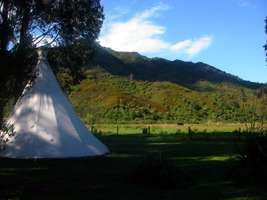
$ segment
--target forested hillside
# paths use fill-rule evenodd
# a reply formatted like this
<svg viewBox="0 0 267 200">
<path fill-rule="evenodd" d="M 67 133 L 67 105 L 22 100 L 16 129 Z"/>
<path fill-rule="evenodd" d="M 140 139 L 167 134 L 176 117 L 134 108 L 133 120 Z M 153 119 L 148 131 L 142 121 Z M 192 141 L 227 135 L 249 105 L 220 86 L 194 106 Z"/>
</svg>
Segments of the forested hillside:
<svg viewBox="0 0 267 200">
<path fill-rule="evenodd" d="M 60 68 L 56 62 L 51 63 L 57 73 L 58 80 L 60 81 L 62 86 L 68 93 L 71 101 L 84 121 L 88 123 L 101 122 L 112 122 L 119 121 L 123 122 L 152 121 L 156 122 L 197 123 L 208 121 L 245 121 L 253 116 L 255 118 L 260 118 L 265 110 L 264 99 L 265 94 L 261 92 L 262 84 L 245 81 L 237 77 L 217 69 L 204 63 L 197 63 L 178 61 L 180 60 L 170 61 L 159 58 L 147 58 L 137 53 L 125 52 L 118 52 L 97 46 L 92 59 L 85 63 L 81 63 L 82 67 Z"/>
<path fill-rule="evenodd" d="M 203 80 L 208 81 L 214 83 L 221 83 L 225 82 L 235 84 L 237 85 L 255 89 L 260 87 L 261 84 L 245 81 L 236 76 L 227 73 L 207 64 L 201 62 L 195 63 L 190 62 L 186 62 L 179 60 L 170 61 L 162 58 L 148 58 L 143 56 L 136 52 L 118 52 L 108 48 L 97 46 L 95 49 L 94 64 L 103 67 L 107 71 L 112 74 L 117 75 L 132 75 L 134 79 L 138 80 L 155 81 L 167 81 L 188 87 L 192 87 L 196 83 Z"/>
</svg>

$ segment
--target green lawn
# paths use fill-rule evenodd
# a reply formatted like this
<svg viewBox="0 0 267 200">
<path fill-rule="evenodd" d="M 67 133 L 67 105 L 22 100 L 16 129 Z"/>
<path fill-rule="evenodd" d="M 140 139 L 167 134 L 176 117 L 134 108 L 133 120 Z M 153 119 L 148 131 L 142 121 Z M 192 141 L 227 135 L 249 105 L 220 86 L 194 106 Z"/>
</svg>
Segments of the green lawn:
<svg viewBox="0 0 267 200">
<path fill-rule="evenodd" d="M 116 136 L 114 135 L 99 136 L 102 141 L 109 146 L 111 153 L 103 157 L 78 159 L 60 160 L 14 160 L 0 159 L 0 199 L 106 199 L 125 199 L 129 200 L 136 199 L 151 199 L 155 200 L 172 199 L 182 199 L 189 200 L 193 199 L 214 200 L 218 199 L 233 200 L 254 200 L 267 199 L 267 192 L 263 185 L 257 184 L 245 177 L 243 178 L 236 176 L 237 167 L 239 162 L 236 157 L 236 143 L 230 140 L 218 140 L 214 138 L 207 141 L 200 139 L 191 140 L 188 138 L 183 138 L 179 135 L 156 135 L 148 137 L 132 134 Z M 173 188 L 164 188 L 158 187 L 159 180 L 155 179 L 153 184 L 149 185 L 139 182 L 133 181 L 132 177 L 144 162 L 149 162 L 150 159 L 160 159 L 163 165 L 169 165 L 180 173 L 190 178 L 190 184 L 180 185 L 179 181 L 183 184 L 184 178 L 178 179 L 178 185 Z M 174 176 L 178 174 L 170 174 Z"/>
<path fill-rule="evenodd" d="M 134 124 L 118 124 L 119 132 L 119 134 L 137 134 L 142 133 L 142 129 L 145 128 L 150 127 L 151 133 L 154 134 L 171 134 L 182 133 L 180 134 L 188 133 L 188 131 L 189 127 L 192 131 L 197 132 L 213 133 L 216 132 L 223 132 L 227 133 L 235 131 L 240 129 L 243 130 L 245 129 L 245 124 L 237 123 L 225 123 L 221 122 L 215 123 L 217 122 L 210 122 L 212 123 L 190 124 L 181 124 L 183 125 L 163 123 L 153 124 L 138 123 Z M 106 135 L 109 134 L 113 134 L 117 132 L 117 125 L 115 124 L 95 124 L 94 127 L 97 131 L 102 133 Z"/>
</svg>

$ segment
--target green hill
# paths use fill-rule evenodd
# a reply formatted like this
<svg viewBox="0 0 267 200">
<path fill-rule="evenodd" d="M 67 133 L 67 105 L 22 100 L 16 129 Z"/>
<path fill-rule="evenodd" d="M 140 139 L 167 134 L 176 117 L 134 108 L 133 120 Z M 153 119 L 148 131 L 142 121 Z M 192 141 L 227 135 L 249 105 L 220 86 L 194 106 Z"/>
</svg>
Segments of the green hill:
<svg viewBox="0 0 267 200">
<path fill-rule="evenodd" d="M 117 52 L 111 49 L 101 47 L 97 46 L 96 50 L 94 62 L 95 65 L 99 65 L 105 69 L 105 70 L 114 75 L 122 75 L 126 76 L 131 74 L 136 80 L 157 81 L 167 81 L 189 87 L 191 87 L 199 81 L 208 81 L 214 83 L 221 83 L 225 82 L 234 84 L 245 87 L 254 89 L 259 88 L 261 84 L 245 81 L 237 77 L 222 71 L 214 67 L 207 64 L 201 62 L 195 63 L 190 62 L 186 62 L 179 60 L 170 61 L 165 59 L 159 58 L 148 58 L 139 54 L 135 52 Z"/>
<path fill-rule="evenodd" d="M 186 122 L 196 123 L 210 120 L 215 121 L 243 121 L 254 115 L 258 118 L 265 109 L 264 103 L 264 97 L 259 97 L 258 91 L 262 84 L 245 81 L 237 77 L 222 71 L 204 63 L 196 63 L 180 61 L 181 60 L 170 61 L 160 58 L 148 58 L 137 53 L 133 52 L 118 52 L 105 48 L 97 46 L 93 59 L 86 63 L 80 71 L 81 75 L 78 82 L 73 81 L 73 77 L 68 70 L 57 70 L 57 76 L 64 88 L 68 88 L 69 96 L 73 104 L 84 121 L 91 124 L 93 121 L 102 122 L 113 122 L 117 120 L 127 122 L 159 121 L 183 123 Z M 54 67 L 58 63 L 52 63 Z"/>
</svg>

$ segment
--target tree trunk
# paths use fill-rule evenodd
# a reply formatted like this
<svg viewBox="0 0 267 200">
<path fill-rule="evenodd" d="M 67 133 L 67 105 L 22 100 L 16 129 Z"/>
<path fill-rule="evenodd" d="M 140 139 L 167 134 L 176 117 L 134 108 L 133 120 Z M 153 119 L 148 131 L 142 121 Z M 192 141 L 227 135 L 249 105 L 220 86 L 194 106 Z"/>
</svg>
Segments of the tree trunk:
<svg viewBox="0 0 267 200">
<path fill-rule="evenodd" d="M 20 32 L 19 45 L 16 57 L 16 59 L 21 63 L 16 65 L 16 73 L 15 78 L 16 76 L 15 85 L 15 99 L 17 100 L 20 96 L 23 89 L 23 85 L 22 84 L 25 77 L 23 77 L 24 75 L 25 68 L 29 64 L 25 62 L 27 55 L 27 48 L 30 46 L 28 34 L 30 24 L 31 16 L 31 1 L 27 0 L 23 1 L 22 10 L 22 15 Z"/>
<path fill-rule="evenodd" d="M 25 1 L 23 8 L 23 16 L 21 24 L 20 35 L 20 40 L 19 45 L 20 49 L 24 49 L 29 45 L 28 36 L 28 31 L 30 23 L 30 3 L 27 1 Z"/>
</svg>

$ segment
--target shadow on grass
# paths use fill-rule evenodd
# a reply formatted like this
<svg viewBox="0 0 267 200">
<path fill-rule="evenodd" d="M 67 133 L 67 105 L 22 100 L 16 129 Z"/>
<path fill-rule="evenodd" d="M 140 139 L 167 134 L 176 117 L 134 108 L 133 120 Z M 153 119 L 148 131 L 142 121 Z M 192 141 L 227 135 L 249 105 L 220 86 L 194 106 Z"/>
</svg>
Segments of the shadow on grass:
<svg viewBox="0 0 267 200">
<path fill-rule="evenodd" d="M 176 137 L 171 136 L 163 139 L 159 138 L 136 136 L 109 136 L 100 138 L 110 147 L 111 154 L 103 157 L 73 159 L 35 160 L 22 160 L 0 159 L 0 199 L 83 199 L 87 197 L 91 199 L 167 199 L 240 199 L 248 197 L 248 199 L 264 199 L 266 192 L 260 187 L 254 184 L 244 183 L 240 184 L 230 176 L 232 168 L 236 164 L 234 148 L 232 142 L 222 141 L 176 141 Z M 189 175 L 192 179 L 194 183 L 187 187 L 181 188 L 164 189 L 152 186 L 148 187 L 144 184 L 129 181 L 129 177 L 139 168 L 147 157 L 152 155 L 168 161 L 173 166 Z M 153 182 L 157 182 L 156 178 Z"/>
<path fill-rule="evenodd" d="M 169 142 L 190 141 L 205 141 L 203 142 L 212 141 L 225 141 L 227 142 L 235 140 L 243 141 L 247 139 L 250 135 L 249 133 L 241 133 L 237 131 L 233 132 L 220 132 L 216 131 L 218 132 L 201 132 L 181 133 L 181 132 L 173 134 L 161 133 L 163 134 L 153 134 L 147 135 L 138 133 L 134 134 L 122 134 L 118 135 L 114 134 L 95 134 L 102 139 L 112 142 L 121 142 L 125 141 L 128 143 L 129 141 L 141 143 L 142 142 L 146 143 L 147 142 Z"/>
</svg>

